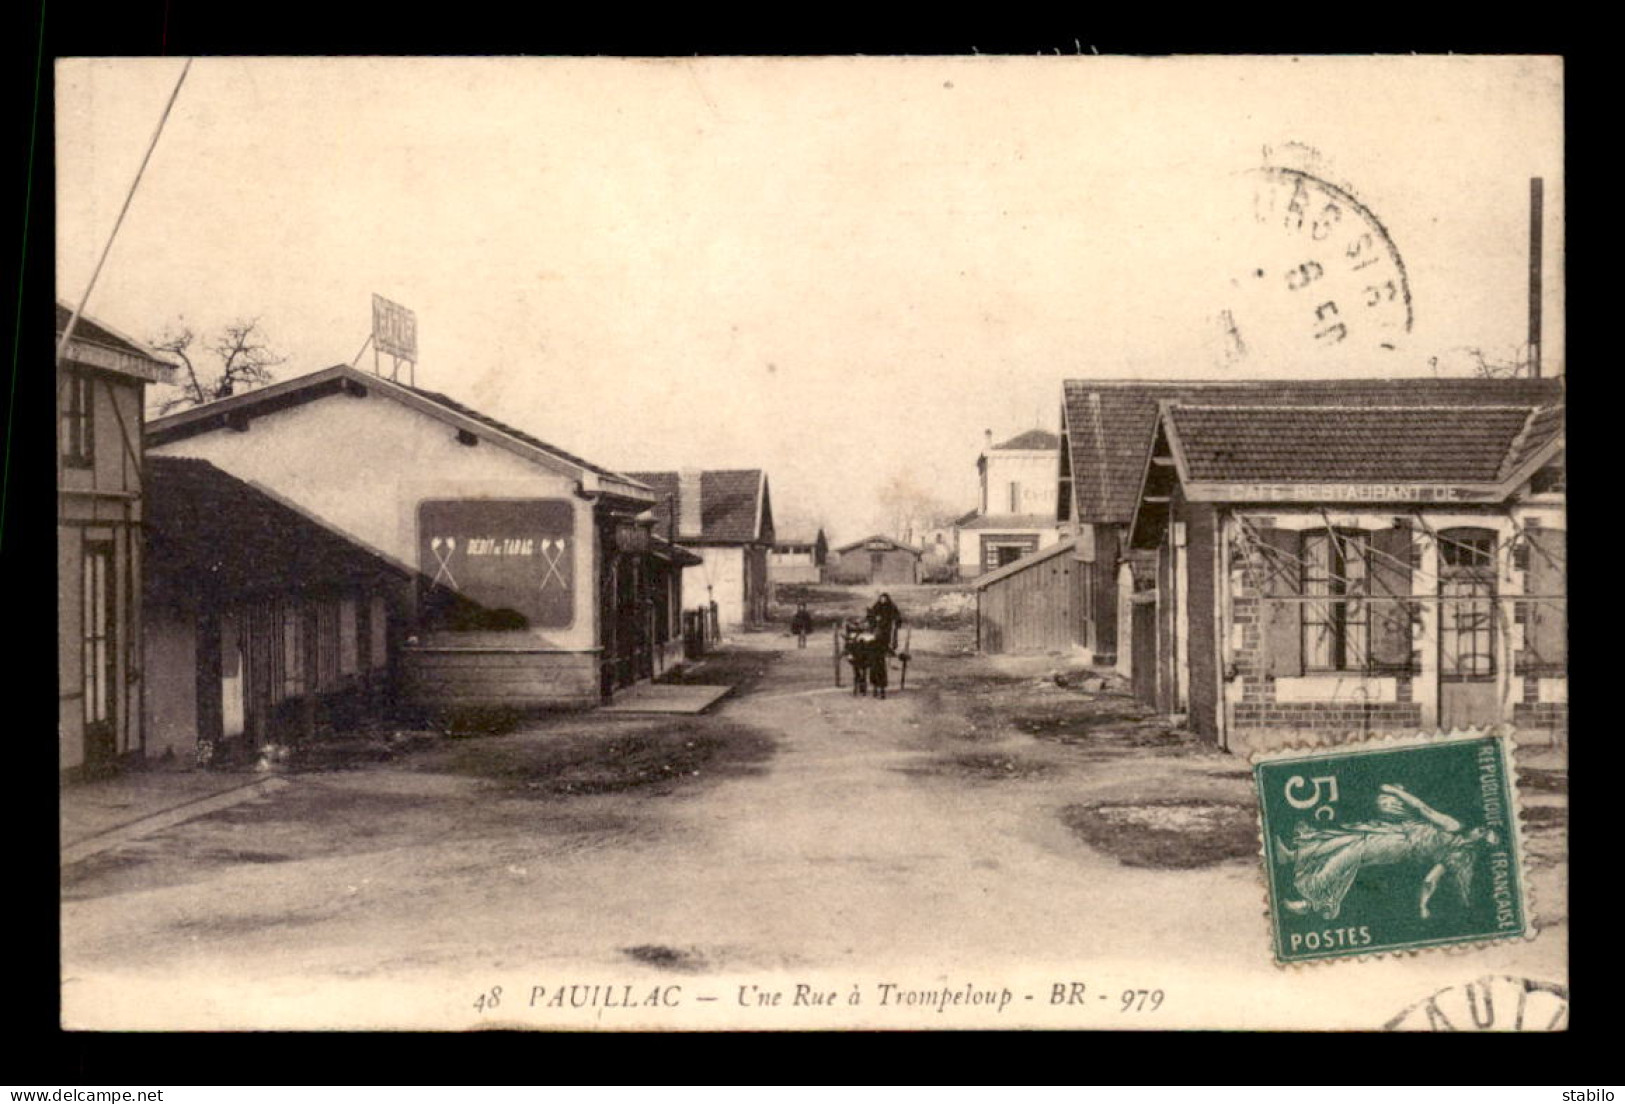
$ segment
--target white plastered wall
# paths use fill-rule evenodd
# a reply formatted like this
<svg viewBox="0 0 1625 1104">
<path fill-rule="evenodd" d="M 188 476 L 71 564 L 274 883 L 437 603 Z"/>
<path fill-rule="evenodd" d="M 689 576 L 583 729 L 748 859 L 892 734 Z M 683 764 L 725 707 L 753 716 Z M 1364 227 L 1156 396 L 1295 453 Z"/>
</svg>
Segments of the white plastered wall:
<svg viewBox="0 0 1625 1104">
<path fill-rule="evenodd" d="M 570 650 L 597 646 L 595 544 L 592 504 L 576 495 L 576 478 L 529 460 L 483 438 L 474 446 L 459 444 L 454 426 L 375 393 L 358 399 L 340 393 L 253 419 L 246 433 L 222 429 L 173 442 L 151 450 L 156 455 L 190 456 L 207 460 L 236 477 L 258 485 L 330 525 L 358 543 L 417 570 L 418 565 L 418 504 L 427 499 L 493 498 L 552 498 L 570 501 L 574 507 L 574 616 L 569 628 L 529 631 L 537 646 Z"/>
</svg>

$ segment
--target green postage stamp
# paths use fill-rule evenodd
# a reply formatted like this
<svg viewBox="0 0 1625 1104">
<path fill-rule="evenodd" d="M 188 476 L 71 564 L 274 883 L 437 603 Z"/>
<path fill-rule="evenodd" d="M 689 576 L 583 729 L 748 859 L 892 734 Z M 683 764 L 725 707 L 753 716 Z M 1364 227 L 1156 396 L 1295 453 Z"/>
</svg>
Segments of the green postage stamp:
<svg viewBox="0 0 1625 1104">
<path fill-rule="evenodd" d="M 1277 961 L 1284 964 L 1525 937 L 1531 928 L 1508 734 L 1499 732 L 1395 740 L 1281 753 L 1255 761 L 1268 896 Z"/>
</svg>

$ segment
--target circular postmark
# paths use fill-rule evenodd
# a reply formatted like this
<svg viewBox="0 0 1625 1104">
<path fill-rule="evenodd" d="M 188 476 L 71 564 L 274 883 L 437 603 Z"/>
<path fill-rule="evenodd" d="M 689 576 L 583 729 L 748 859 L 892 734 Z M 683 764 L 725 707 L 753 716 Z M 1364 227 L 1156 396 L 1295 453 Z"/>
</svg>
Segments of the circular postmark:
<svg viewBox="0 0 1625 1104">
<path fill-rule="evenodd" d="M 1487 975 L 1463 985 L 1447 987 L 1408 1007 L 1386 1023 L 1383 1029 L 1391 1031 L 1522 1031 L 1544 1032 L 1565 1030 L 1568 1026 L 1569 1006 L 1567 985 L 1502 975 Z"/>
<path fill-rule="evenodd" d="M 1414 325 L 1414 309 L 1405 262 L 1382 220 L 1349 189 L 1301 168 L 1267 166 L 1244 173 L 1251 202 L 1251 229 L 1242 268 L 1230 272 L 1230 305 L 1220 313 L 1225 362 L 1299 363 L 1305 357 L 1338 358 L 1396 351 Z"/>
</svg>

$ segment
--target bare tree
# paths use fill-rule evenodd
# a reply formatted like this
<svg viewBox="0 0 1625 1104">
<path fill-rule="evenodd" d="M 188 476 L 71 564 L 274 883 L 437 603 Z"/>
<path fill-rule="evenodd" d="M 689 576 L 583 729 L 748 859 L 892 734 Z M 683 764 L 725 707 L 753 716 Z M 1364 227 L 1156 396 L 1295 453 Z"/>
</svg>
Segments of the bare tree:
<svg viewBox="0 0 1625 1104">
<path fill-rule="evenodd" d="M 152 344 L 155 349 L 173 355 L 180 369 L 171 390 L 159 398 L 157 409 L 159 415 L 217 400 L 270 383 L 274 378 L 271 370 L 288 359 L 271 348 L 257 318 L 236 320 L 225 325 L 211 338 L 201 335 L 182 320 L 171 325 Z"/>
<path fill-rule="evenodd" d="M 918 544 L 927 530 L 950 523 L 957 514 L 942 498 L 917 483 L 911 474 L 894 473 L 878 492 L 879 509 L 878 516 L 883 531 L 902 541 Z"/>
<path fill-rule="evenodd" d="M 1498 350 L 1472 346 L 1457 347 L 1429 360 L 1435 375 L 1461 375 L 1489 379 L 1508 379 L 1532 376 L 1532 349 L 1528 344 L 1502 348 Z"/>
</svg>

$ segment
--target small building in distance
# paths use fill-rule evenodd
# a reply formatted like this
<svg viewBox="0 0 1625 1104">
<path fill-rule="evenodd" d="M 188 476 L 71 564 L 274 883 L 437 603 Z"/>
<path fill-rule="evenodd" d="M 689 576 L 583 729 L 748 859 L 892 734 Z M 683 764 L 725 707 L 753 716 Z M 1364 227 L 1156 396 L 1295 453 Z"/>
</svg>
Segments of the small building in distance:
<svg viewBox="0 0 1625 1104">
<path fill-rule="evenodd" d="M 1031 429 L 995 446 L 989 429 L 984 450 L 977 460 L 981 491 L 979 507 L 955 521 L 956 552 L 959 578 L 968 579 L 1000 568 L 1059 540 L 1062 534 L 1057 518 L 1056 492 L 1060 459 L 1060 437 L 1042 429 Z"/>
<path fill-rule="evenodd" d="M 356 544 L 301 511 L 199 459 L 155 455 L 149 459 L 145 573 L 146 716 L 149 754 L 209 765 L 243 761 L 266 748 L 309 739 L 321 730 L 349 728 L 366 716 L 389 713 L 403 615 L 409 607 L 414 571 Z"/>
<path fill-rule="evenodd" d="M 142 431 L 145 385 L 168 381 L 173 368 L 137 342 L 88 316 L 79 316 L 56 372 L 57 438 L 56 461 L 58 566 L 59 769 L 65 781 L 102 774 L 144 755 L 142 631 L 142 531 L 146 509 Z M 56 337 L 59 347 L 74 313 L 60 301 L 55 308 Z"/>
<path fill-rule="evenodd" d="M 834 583 L 884 585 L 907 585 L 919 582 L 921 550 L 888 537 L 877 534 L 843 546 L 835 550 L 827 570 L 826 580 Z"/>
<path fill-rule="evenodd" d="M 802 584 L 819 582 L 828 556 L 828 544 L 824 531 L 821 527 L 811 539 L 803 535 L 777 538 L 769 557 L 769 579 L 772 584 Z"/>
<path fill-rule="evenodd" d="M 775 529 L 767 474 L 757 469 L 707 470 L 692 468 L 676 471 L 630 472 L 628 477 L 649 488 L 656 498 L 653 509 L 654 531 L 701 559 L 684 570 L 684 597 L 690 609 L 702 608 L 715 601 L 719 625 L 733 628 L 766 624 L 771 596 L 768 559 L 775 544 Z"/>
</svg>

